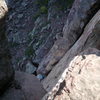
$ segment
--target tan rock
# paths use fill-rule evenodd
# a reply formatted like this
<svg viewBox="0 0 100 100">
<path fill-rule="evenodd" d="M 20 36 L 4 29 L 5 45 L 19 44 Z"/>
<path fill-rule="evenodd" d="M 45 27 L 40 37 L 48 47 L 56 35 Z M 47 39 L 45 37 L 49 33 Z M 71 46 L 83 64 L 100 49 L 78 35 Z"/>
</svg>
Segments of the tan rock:
<svg viewBox="0 0 100 100">
<path fill-rule="evenodd" d="M 56 87 L 50 92 L 49 93 L 48 99 L 46 96 L 42 99 L 45 100 L 99 100 L 100 98 L 100 92 L 99 94 L 100 88 L 100 78 L 99 80 L 100 74 L 100 51 L 96 49 L 94 49 L 90 48 L 86 50 L 80 54 L 74 57 L 74 59 L 70 62 L 68 70 L 64 70 L 67 72 L 63 73 L 64 77 L 64 79 L 62 83 L 61 83 L 58 91 L 57 86 L 56 84 Z"/>
<path fill-rule="evenodd" d="M 6 4 L 5 0 L 0 0 L 0 19 L 4 17 L 8 10 L 8 8 Z"/>
<path fill-rule="evenodd" d="M 64 78 L 64 71 L 68 70 L 69 65 L 76 55 L 78 55 L 78 54 L 89 46 L 92 47 L 98 47 L 98 49 L 100 48 L 99 45 L 98 41 L 100 40 L 99 33 L 100 35 L 100 31 L 99 32 L 98 30 L 100 30 L 99 26 L 100 26 L 100 22 L 99 24 L 100 18 L 100 9 L 97 13 L 92 19 L 89 23 L 85 28 L 83 34 L 79 39 L 74 45 L 65 55 L 60 61 L 53 69 L 47 77 L 47 78 L 43 80 L 43 84 L 44 88 L 48 91 L 52 90 L 52 89 L 56 84 L 60 84 L 61 82 Z M 94 35 L 98 34 L 98 36 L 97 36 L 91 40 L 90 36 L 93 34 L 96 34 Z M 88 42 L 86 41 L 91 41 L 91 43 L 91 45 L 87 43 L 90 43 L 90 42 Z M 98 29 L 95 28 L 97 28 L 97 27 L 98 25 Z M 96 41 L 94 40 L 97 39 Z M 96 33 L 96 29 L 97 31 Z"/>
</svg>

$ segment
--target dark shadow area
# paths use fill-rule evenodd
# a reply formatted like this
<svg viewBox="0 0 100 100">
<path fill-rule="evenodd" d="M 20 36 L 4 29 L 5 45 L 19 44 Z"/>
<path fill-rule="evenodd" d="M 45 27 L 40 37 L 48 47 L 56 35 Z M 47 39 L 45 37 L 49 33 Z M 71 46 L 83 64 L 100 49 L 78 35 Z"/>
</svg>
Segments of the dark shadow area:
<svg viewBox="0 0 100 100">
<path fill-rule="evenodd" d="M 14 71 L 12 63 L 12 55 L 9 53 L 11 53 L 9 47 L 9 42 L 7 36 L 7 29 L 10 27 L 6 25 L 8 24 L 7 21 L 8 16 L 9 18 L 9 13 L 11 12 L 7 12 L 12 10 L 11 9 L 13 8 L 10 8 L 9 2 L 6 1 L 7 5 L 3 2 L 5 1 L 2 0 L 2 3 L 0 0 L 0 100 L 39 100 L 44 96 L 46 92 L 42 86 L 39 80 L 33 75 L 22 72 L 20 72 Z M 8 10 L 7 6 L 8 5 L 9 6 L 9 10 Z M 35 64 L 33 65 L 37 66 L 39 65 Z M 13 0 L 16 2 L 17 2 L 17 0 Z M 12 18 L 11 20 L 16 20 Z M 30 2 L 31 6 L 33 5 Z M 36 73 L 37 72 L 33 73 L 36 74 Z M 30 8 L 31 10 L 31 7 Z"/>
<path fill-rule="evenodd" d="M 6 16 L 8 12 L 7 11 L 7 7 L 3 0 L 1 1 L 0 2 L 0 94 L 2 94 L 7 87 L 8 87 L 10 82 L 13 78 L 14 71 L 12 67 L 11 61 L 11 57 L 8 46 L 8 42 L 6 36 Z"/>
</svg>

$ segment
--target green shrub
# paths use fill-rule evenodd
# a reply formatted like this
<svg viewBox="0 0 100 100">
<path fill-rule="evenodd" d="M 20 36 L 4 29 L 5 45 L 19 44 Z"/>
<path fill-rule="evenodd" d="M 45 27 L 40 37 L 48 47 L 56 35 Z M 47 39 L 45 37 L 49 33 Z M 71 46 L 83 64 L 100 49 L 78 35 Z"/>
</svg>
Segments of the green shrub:
<svg viewBox="0 0 100 100">
<path fill-rule="evenodd" d="M 36 17 L 40 15 L 41 14 L 47 14 L 48 10 L 48 1 L 50 0 L 37 0 L 37 4 L 39 7 L 39 11 L 37 15 L 36 16 Z"/>
<path fill-rule="evenodd" d="M 47 14 L 48 12 L 48 10 L 46 6 L 41 6 L 40 9 L 40 13 L 43 14 Z"/>
</svg>

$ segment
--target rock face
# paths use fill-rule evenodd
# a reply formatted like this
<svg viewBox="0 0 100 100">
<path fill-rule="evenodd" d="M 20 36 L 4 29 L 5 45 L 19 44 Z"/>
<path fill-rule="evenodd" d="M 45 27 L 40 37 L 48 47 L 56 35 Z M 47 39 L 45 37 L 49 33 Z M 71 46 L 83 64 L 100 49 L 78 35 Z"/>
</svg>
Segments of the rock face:
<svg viewBox="0 0 100 100">
<path fill-rule="evenodd" d="M 11 64 L 11 58 L 9 52 L 7 43 L 8 43 L 6 39 L 5 33 L 6 27 L 5 22 L 5 18 L 7 11 L 7 7 L 5 2 L 3 1 L 5 0 L 0 0 L 0 94 L 4 91 L 13 77 L 14 72 Z"/>
<path fill-rule="evenodd" d="M 62 85 L 56 95 L 54 99 L 52 97 L 52 100 L 99 100 L 100 98 L 100 92 L 99 94 L 100 88 L 100 78 L 99 80 L 100 74 L 99 75 L 100 71 L 100 51 L 96 49 L 92 48 L 90 48 L 88 49 L 83 52 L 79 54 L 75 57 L 74 58 L 71 62 L 69 66 L 69 70 L 67 71 L 66 76 L 63 82 L 61 83 Z M 45 100 L 50 100 L 48 99 L 47 99 Z"/>
<path fill-rule="evenodd" d="M 72 9 L 71 9 L 67 19 L 67 21 L 64 27 L 63 32 L 63 38 L 58 39 L 55 43 L 52 48 L 49 52 L 44 58 L 40 64 L 39 68 L 38 69 L 37 73 L 48 74 L 52 69 L 59 61 L 64 55 L 72 46 L 77 40 L 81 35 L 83 31 L 85 26 L 92 17 L 100 7 L 99 4 L 100 6 L 100 1 L 98 0 L 88 0 L 90 1 L 84 0 L 75 0 L 74 4 L 73 5 Z"/>
<path fill-rule="evenodd" d="M 6 3 L 2 0 L 0 2 L 0 96 L 0 100 L 59 100 L 99 100 L 100 98 L 100 56 L 100 0 L 75 0 L 75 1 L 69 13 L 67 5 L 66 6 L 67 1 L 73 2 L 73 0 L 5 0 Z M 16 69 L 24 72 L 15 71 L 15 79 L 14 76 L 14 72 L 12 66 Z M 7 4 L 9 8 L 9 14 L 8 11 Z M 10 56 L 9 50 L 9 46 L 11 54 Z M 12 57 L 12 65 L 11 62 L 11 55 Z M 9 40 L 7 42 L 6 36 Z"/>
<path fill-rule="evenodd" d="M 50 73 L 47 77 L 47 78 L 43 80 L 43 85 L 46 90 L 50 92 L 44 97 L 44 100 L 52 100 L 55 96 L 55 100 L 59 100 L 57 99 L 63 100 L 67 100 L 65 99 L 72 100 L 70 99 L 79 100 L 98 100 L 100 99 L 99 94 L 99 78 L 98 78 L 100 74 L 99 73 L 100 55 L 100 17 L 100 9 L 96 14 L 90 21 L 85 28 L 83 34 L 73 46 L 65 55 Z M 88 47 L 92 47 L 93 48 L 88 48 Z M 83 53 L 80 53 L 81 52 Z"/>
<path fill-rule="evenodd" d="M 38 10 L 37 6 L 36 5 L 36 0 L 32 0 L 29 2 L 26 0 L 25 1 L 21 0 L 17 1 L 15 0 L 11 1 L 13 0 L 8 0 L 8 6 L 9 10 L 7 20 L 6 19 L 7 23 L 6 22 L 7 26 L 7 31 L 8 39 L 10 42 L 14 42 L 19 44 L 21 43 L 25 43 L 27 40 L 28 39 L 27 34 L 33 29 L 34 25 L 33 21 L 34 21 L 33 17 L 35 16 L 36 10 Z M 28 24 L 25 24 L 26 23 Z"/>
<path fill-rule="evenodd" d="M 16 70 L 17 68 L 18 70 L 17 63 L 23 59 L 25 54 L 25 50 L 28 46 L 30 40 L 28 35 L 32 30 L 34 26 L 34 17 L 35 17 L 38 10 L 38 8 L 36 4 L 36 1 L 38 0 L 29 0 L 31 1 L 25 0 L 18 0 L 20 1 L 12 0 L 8 0 L 8 6 L 9 10 L 8 15 L 6 21 L 7 29 L 6 34 L 7 32 L 7 37 L 9 42 L 11 55 L 12 55 L 12 63 Z"/>
<path fill-rule="evenodd" d="M 4 96 L 3 94 L 1 98 L 0 96 L 0 100 L 41 100 L 41 98 L 45 95 L 46 91 L 44 90 L 42 86 L 38 80 L 37 78 L 36 80 L 36 77 L 32 75 L 21 72 L 15 72 L 15 81 L 13 82 L 12 87 L 9 88 L 4 94 Z"/>
<path fill-rule="evenodd" d="M 7 5 L 8 3 L 9 11 L 8 16 L 6 21 L 7 25 L 7 34 L 10 46 L 10 50 L 12 55 L 12 62 L 16 70 L 20 70 L 18 64 L 19 62 L 23 62 L 23 59 L 26 58 L 29 60 L 31 59 L 33 63 L 35 63 L 40 64 L 40 63 L 44 57 L 49 51 L 52 47 L 56 39 L 56 34 L 62 36 L 62 30 L 66 20 L 68 14 L 59 8 L 60 5 L 61 7 L 61 4 L 55 4 L 48 6 L 49 4 L 48 2 L 52 0 L 31 0 L 18 0 L 20 1 L 12 0 L 14 1 L 8 0 Z M 43 8 L 45 9 L 42 9 Z"/>
</svg>

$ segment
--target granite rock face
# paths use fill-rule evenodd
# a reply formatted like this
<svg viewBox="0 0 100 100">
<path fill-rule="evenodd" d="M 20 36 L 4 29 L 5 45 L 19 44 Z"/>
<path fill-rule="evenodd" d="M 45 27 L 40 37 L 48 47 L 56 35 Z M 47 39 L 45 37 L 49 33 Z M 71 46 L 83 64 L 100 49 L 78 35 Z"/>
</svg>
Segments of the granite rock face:
<svg viewBox="0 0 100 100">
<path fill-rule="evenodd" d="M 6 88 L 13 77 L 14 75 L 14 71 L 11 64 L 11 57 L 9 52 L 7 43 L 8 43 L 6 39 L 6 35 L 5 30 L 6 32 L 5 18 L 7 11 L 8 10 L 5 2 L 3 1 L 5 0 L 0 0 L 0 94 L 2 94 L 2 93 Z"/>
<path fill-rule="evenodd" d="M 99 100 L 100 98 L 100 92 L 99 94 L 100 88 L 100 78 L 99 80 L 100 74 L 100 50 L 98 50 L 93 48 L 89 48 L 87 49 L 73 58 L 73 59 L 69 65 L 68 71 L 66 72 L 66 76 L 63 82 L 61 83 L 59 91 L 57 91 L 57 93 L 55 97 L 53 99 L 52 96 L 49 96 L 51 97 L 45 100 Z"/>
<path fill-rule="evenodd" d="M 39 69 L 38 67 L 37 73 L 48 74 L 52 69 L 60 60 L 65 54 L 73 45 L 81 35 L 84 29 L 84 28 L 89 21 L 98 10 L 100 8 L 99 4 L 100 6 L 100 1 L 98 0 L 75 0 L 74 4 L 73 5 L 71 10 L 70 11 L 69 15 L 68 15 L 66 23 L 63 29 L 63 37 L 59 39 L 56 41 L 51 49 L 48 53 L 44 58 L 40 64 Z M 46 70 L 47 69 L 49 70 Z"/>
<path fill-rule="evenodd" d="M 44 98 L 44 100 L 60 100 L 58 99 L 64 100 L 68 99 L 69 100 L 73 99 L 75 100 L 79 99 L 77 100 L 99 100 L 99 90 L 100 88 L 98 88 L 99 86 L 99 73 L 100 55 L 100 9 L 95 15 L 89 22 L 86 26 L 82 35 L 81 36 L 73 46 L 68 51 L 60 61 L 53 69 L 47 77 L 47 78 L 43 80 L 43 84 L 44 88 L 48 91 L 48 93 Z"/>
</svg>

